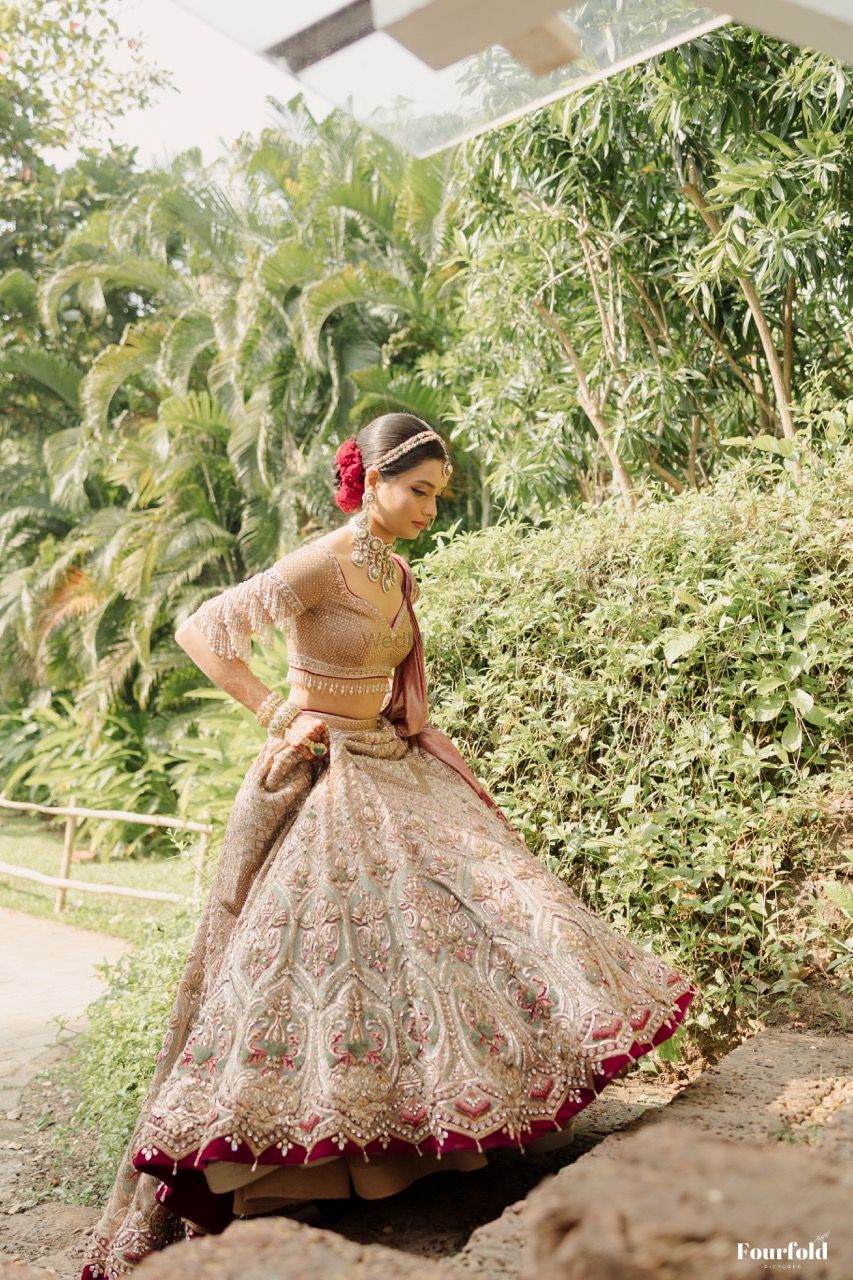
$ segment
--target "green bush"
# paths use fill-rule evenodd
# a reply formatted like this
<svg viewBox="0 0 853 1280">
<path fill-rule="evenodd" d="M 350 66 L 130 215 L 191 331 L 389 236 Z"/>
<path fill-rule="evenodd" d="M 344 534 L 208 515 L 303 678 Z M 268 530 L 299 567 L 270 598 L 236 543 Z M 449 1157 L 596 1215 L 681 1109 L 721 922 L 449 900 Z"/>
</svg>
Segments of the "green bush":
<svg viewBox="0 0 853 1280">
<path fill-rule="evenodd" d="M 592 510 L 558 512 L 544 529 L 505 525 L 454 540 L 418 565 L 433 721 L 455 739 L 534 851 L 609 921 L 695 975 L 705 997 L 694 1006 L 693 1022 L 718 1043 L 756 1020 L 768 994 L 789 997 L 796 983 L 819 971 L 851 985 L 848 898 L 832 889 L 851 867 L 830 848 L 822 808 L 834 793 L 851 791 L 853 708 L 853 449 L 845 447 L 829 465 L 805 471 L 799 488 L 780 469 L 743 458 L 704 491 L 689 491 L 669 502 L 647 500 L 629 521 L 617 499 Z"/>
<path fill-rule="evenodd" d="M 125 810 L 141 814 L 174 813 L 174 797 L 159 735 L 162 727 L 157 718 L 121 706 L 98 719 L 83 711 L 67 696 L 61 695 L 47 705 L 13 709 L 0 715 L 0 750 L 7 765 L 1 785 L 6 798 L 60 806 L 73 800 L 81 807 Z M 85 819 L 79 826 L 87 847 L 97 850 L 99 858 L 162 855 L 171 849 L 166 831 L 112 819 Z M 65 819 L 57 819 L 60 828 Z"/>
</svg>

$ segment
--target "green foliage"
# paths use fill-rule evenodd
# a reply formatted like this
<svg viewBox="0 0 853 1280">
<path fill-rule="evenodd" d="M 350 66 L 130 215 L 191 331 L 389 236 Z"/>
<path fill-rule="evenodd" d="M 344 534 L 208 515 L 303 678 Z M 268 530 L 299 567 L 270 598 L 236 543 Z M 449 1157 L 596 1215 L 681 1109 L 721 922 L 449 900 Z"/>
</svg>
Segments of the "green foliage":
<svg viewBox="0 0 853 1280">
<path fill-rule="evenodd" d="M 695 1022 L 718 1039 L 758 1016 L 766 996 L 787 995 L 807 973 L 831 973 L 851 984 L 850 943 L 817 921 L 807 882 L 850 872 L 821 841 L 820 809 L 824 793 L 850 788 L 853 738 L 853 611 L 850 590 L 853 537 L 853 448 L 846 446 L 831 465 L 809 472 L 799 492 L 779 467 L 770 478 L 750 473 L 751 459 L 737 462 L 704 493 L 683 495 L 668 505 L 647 499 L 629 523 L 614 500 L 587 514 L 559 513 L 536 533 L 514 523 L 455 539 L 419 565 L 433 720 L 454 737 L 536 854 L 617 926 L 696 974 L 704 994 Z"/>
<path fill-rule="evenodd" d="M 70 804 L 99 809 L 119 809 L 144 814 L 175 814 L 175 801 L 169 774 L 171 765 L 159 736 L 162 726 L 138 713 L 120 709 L 109 715 L 103 723 L 94 723 L 64 697 L 52 704 L 17 715 L 0 714 L 0 740 L 18 748 L 5 751 L 4 794 L 11 799 L 16 791 L 39 803 Z M 111 819 L 82 819 L 80 825 L 81 839 L 103 859 L 162 853 L 170 846 L 166 831 Z M 30 749 L 20 750 L 25 741 Z"/>
<path fill-rule="evenodd" d="M 154 926 L 147 942 L 124 955 L 117 963 L 96 966 L 109 982 L 104 994 L 87 1008 L 88 1025 L 84 1033 L 74 1041 L 71 1053 L 58 1070 L 55 1079 L 71 1084 L 81 1100 L 67 1127 L 55 1136 L 59 1146 L 81 1127 L 92 1137 L 96 1159 L 89 1184 L 76 1184 L 72 1192 L 77 1203 L 98 1204 L 106 1200 L 119 1162 L 138 1118 L 140 1107 L 154 1071 L 156 1055 L 161 1047 L 167 1020 L 198 922 L 198 913 L 189 908 L 176 911 L 172 918 Z"/>
<path fill-rule="evenodd" d="M 34 293 L 27 280 L 43 268 L 46 257 L 109 195 L 118 195 L 128 186 L 130 158 L 125 149 L 106 146 L 106 136 L 121 116 L 148 103 L 153 92 L 167 84 L 167 78 L 147 63 L 139 38 L 128 38 L 101 0 L 19 0 L 0 7 L 0 168 L 3 176 L 4 201 L 0 222 L 0 294 L 4 310 L 34 319 Z M 78 160 L 62 172 L 43 157 L 48 148 L 66 152 L 79 147 Z M 116 68 L 116 52 L 122 53 L 127 70 Z"/>
<path fill-rule="evenodd" d="M 806 422 L 798 407 L 816 384 L 829 385 L 836 400 L 848 397 L 853 360 L 846 334 L 853 290 L 849 251 L 853 184 L 853 71 L 842 63 L 729 24 L 469 142 L 461 151 L 462 189 L 454 232 L 456 335 L 430 369 L 451 395 L 455 434 L 477 452 L 487 524 L 492 501 L 505 514 L 539 521 L 559 501 L 594 502 L 614 491 L 614 455 L 624 465 L 623 490 L 652 478 L 675 494 L 706 483 L 726 461 L 726 439 L 764 434 L 789 438 Z M 538 301 L 562 330 L 544 327 Z"/>
<path fill-rule="evenodd" d="M 5 3 L 0 14 L 0 35 L 4 52 L 0 73 L 0 98 L 9 105 L 0 114 L 0 152 L 4 159 L 37 160 L 40 150 L 47 146 L 61 147 L 111 127 L 111 121 L 136 107 L 146 105 L 151 90 L 165 81 L 146 64 L 139 39 L 127 39 L 102 0 L 20 0 L 16 3 Z M 130 75 L 115 71 L 105 55 L 119 47 L 123 49 Z M 21 175 L 25 183 L 32 178 Z"/>
<path fill-rule="evenodd" d="M 145 105 L 165 78 L 144 63 L 141 45 L 120 28 L 102 0 L 29 0 L 0 7 L 0 163 L 4 202 L 0 218 L 0 539 L 6 571 L 0 613 L 0 683 L 4 697 L 26 705 L 32 684 L 80 692 L 80 668 L 66 644 L 50 640 L 53 633 L 99 604 L 89 582 L 77 574 L 65 538 L 108 498 L 100 474 L 93 474 L 93 450 L 80 431 L 81 388 L 85 388 L 87 368 L 103 347 L 118 339 L 138 304 L 128 296 L 114 297 L 108 310 L 97 282 L 86 282 L 65 314 L 62 334 L 46 332 L 39 320 L 38 293 L 54 253 L 105 207 L 139 185 L 128 149 L 103 145 L 103 136 L 124 113 Z M 49 147 L 70 163 L 62 170 L 45 158 Z M 115 53 L 124 55 L 125 70 L 115 70 Z"/>
</svg>

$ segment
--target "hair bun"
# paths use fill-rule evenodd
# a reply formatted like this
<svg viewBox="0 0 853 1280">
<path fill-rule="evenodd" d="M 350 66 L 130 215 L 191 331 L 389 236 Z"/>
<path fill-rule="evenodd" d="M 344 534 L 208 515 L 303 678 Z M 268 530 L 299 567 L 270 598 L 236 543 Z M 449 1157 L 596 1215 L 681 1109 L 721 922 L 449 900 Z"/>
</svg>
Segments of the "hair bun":
<svg viewBox="0 0 853 1280">
<path fill-rule="evenodd" d="M 335 459 L 340 477 L 340 482 L 335 494 L 335 501 L 339 508 L 348 513 L 357 509 L 361 504 L 364 492 L 364 469 L 360 450 L 356 438 L 352 437 L 340 445 L 335 455 Z"/>
</svg>

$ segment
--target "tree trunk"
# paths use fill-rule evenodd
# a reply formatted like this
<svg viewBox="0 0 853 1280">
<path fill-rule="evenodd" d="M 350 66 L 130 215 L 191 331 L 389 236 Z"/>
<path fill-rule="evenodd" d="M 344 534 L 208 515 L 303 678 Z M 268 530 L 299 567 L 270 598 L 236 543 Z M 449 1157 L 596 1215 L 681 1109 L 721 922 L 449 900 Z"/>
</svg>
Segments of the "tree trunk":
<svg viewBox="0 0 853 1280">
<path fill-rule="evenodd" d="M 603 344 L 610 360 L 611 366 L 620 381 L 624 383 L 624 368 L 616 350 L 615 329 L 612 313 L 605 306 L 599 285 L 600 268 L 596 261 L 588 233 L 592 229 L 584 219 L 578 228 L 577 233 L 584 260 L 591 289 L 599 316 Z"/>
<path fill-rule="evenodd" d="M 697 413 L 691 414 L 691 432 L 688 462 L 688 476 L 689 482 L 692 488 L 697 489 L 696 462 L 701 421 L 701 416 Z"/>
<path fill-rule="evenodd" d="M 737 279 L 753 317 L 765 355 L 773 384 L 779 416 L 784 436 L 793 442 L 797 434 L 786 393 L 782 366 L 771 336 L 768 324 L 755 288 L 750 279 L 744 275 L 736 275 Z M 706 225 L 713 235 L 719 235 L 721 224 L 709 208 L 695 181 L 685 181 L 680 189 L 697 209 Z M 691 164 L 691 176 L 695 177 L 695 166 Z"/>
<path fill-rule="evenodd" d="M 643 447 L 646 453 L 649 465 L 654 473 L 660 477 L 664 482 L 678 494 L 682 493 L 684 489 L 684 484 L 675 474 L 658 462 L 655 454 L 653 454 L 648 444 L 644 443 Z"/>
<path fill-rule="evenodd" d="M 565 330 L 553 314 L 537 297 L 531 303 L 543 320 L 556 334 L 574 369 L 578 382 L 578 400 L 593 428 L 611 467 L 614 481 L 628 509 L 633 512 L 638 504 L 631 479 L 613 443 L 611 426 L 605 417 L 600 404 L 589 386 L 579 357 Z"/>
<path fill-rule="evenodd" d="M 793 342 L 793 305 L 796 289 L 796 278 L 792 275 L 788 281 L 783 307 L 783 378 L 787 399 L 790 404 L 792 397 L 793 359 L 794 355 Z"/>
<path fill-rule="evenodd" d="M 759 408 L 759 424 L 762 432 L 770 433 L 772 426 L 772 421 L 766 410 L 764 398 L 764 386 L 758 366 L 758 358 L 756 353 L 751 353 L 745 357 L 752 371 L 752 379 Z"/>
<path fill-rule="evenodd" d="M 700 325 L 713 344 L 715 348 L 730 367 L 746 389 L 756 400 L 760 409 L 767 414 L 775 429 L 779 427 L 779 421 L 772 408 L 763 396 L 757 394 L 753 385 L 750 380 L 714 329 L 688 298 L 683 298 L 684 304 Z M 677 292 L 677 286 L 673 277 L 668 275 L 664 277 Z"/>
<path fill-rule="evenodd" d="M 481 523 L 480 527 L 484 529 L 490 526 L 491 514 L 491 493 L 485 469 L 481 466 L 480 470 L 481 488 Z"/>
</svg>

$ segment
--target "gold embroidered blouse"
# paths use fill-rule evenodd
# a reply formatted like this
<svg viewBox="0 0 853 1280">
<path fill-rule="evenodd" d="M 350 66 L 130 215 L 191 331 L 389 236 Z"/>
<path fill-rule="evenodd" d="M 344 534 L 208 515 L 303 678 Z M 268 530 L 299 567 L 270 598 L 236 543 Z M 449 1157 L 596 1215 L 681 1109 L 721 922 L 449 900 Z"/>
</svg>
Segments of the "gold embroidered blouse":
<svg viewBox="0 0 853 1280">
<path fill-rule="evenodd" d="M 390 692 L 394 668 L 408 655 L 413 643 L 411 620 L 405 599 L 392 624 L 373 604 L 351 592 L 336 556 L 315 540 L 282 557 L 267 569 L 203 602 L 189 618 L 200 630 L 215 653 L 225 659 L 250 660 L 252 634 L 268 645 L 275 629 L 282 629 L 287 643 L 291 684 L 310 689 L 353 694 Z M 412 582 L 412 603 L 418 598 L 419 588 Z"/>
</svg>

